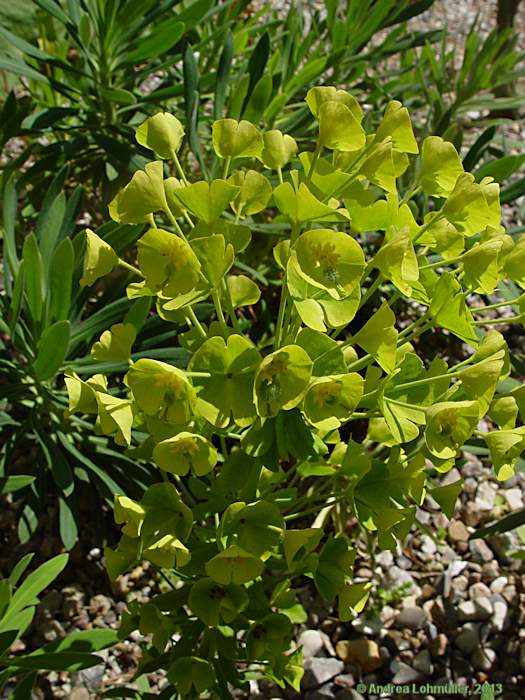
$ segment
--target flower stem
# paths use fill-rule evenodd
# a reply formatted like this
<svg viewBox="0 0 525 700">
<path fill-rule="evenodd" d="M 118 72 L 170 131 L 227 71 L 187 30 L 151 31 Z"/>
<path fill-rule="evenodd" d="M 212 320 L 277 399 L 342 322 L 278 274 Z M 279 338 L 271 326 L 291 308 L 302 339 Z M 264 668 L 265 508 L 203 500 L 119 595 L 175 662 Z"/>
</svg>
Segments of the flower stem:
<svg viewBox="0 0 525 700">
<path fill-rule="evenodd" d="M 172 156 L 177 170 L 179 174 L 181 179 L 186 186 L 189 184 L 181 165 L 175 150 L 176 149 L 172 149 Z"/>
<path fill-rule="evenodd" d="M 144 279 L 144 276 L 140 270 L 132 265 L 128 263 L 124 260 L 120 258 L 119 259 L 119 265 L 125 268 L 134 274 Z"/>
</svg>

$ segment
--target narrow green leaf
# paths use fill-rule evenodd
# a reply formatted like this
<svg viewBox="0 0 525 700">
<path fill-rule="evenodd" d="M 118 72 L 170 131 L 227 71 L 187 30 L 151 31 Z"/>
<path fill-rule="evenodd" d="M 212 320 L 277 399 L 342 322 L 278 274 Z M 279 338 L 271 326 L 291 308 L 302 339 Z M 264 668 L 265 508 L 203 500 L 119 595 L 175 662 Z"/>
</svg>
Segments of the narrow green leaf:
<svg viewBox="0 0 525 700">
<path fill-rule="evenodd" d="M 72 280 L 74 268 L 74 250 L 70 239 L 66 237 L 54 252 L 51 262 L 49 278 L 49 319 L 51 322 L 56 321 L 63 321 L 67 319 L 71 303 L 71 296 Z"/>
<path fill-rule="evenodd" d="M 78 540 L 78 529 L 74 513 L 66 500 L 62 496 L 59 499 L 59 522 L 60 536 L 66 550 L 71 550 Z"/>
<path fill-rule="evenodd" d="M 93 667 L 103 662 L 102 657 L 82 652 L 65 652 L 61 653 L 42 654 L 35 656 L 30 655 L 17 657 L 13 656 L 8 658 L 0 657 L 0 666 L 9 666 L 15 668 L 31 670 L 35 669 L 49 671 L 66 671 L 73 672 Z"/>
<path fill-rule="evenodd" d="M 128 53 L 126 52 L 125 64 L 135 64 L 165 54 L 177 43 L 184 33 L 185 29 L 184 23 L 179 20 L 179 17 L 173 17 L 166 21 L 157 25 L 147 37 L 140 37 L 137 48 Z"/>
<path fill-rule="evenodd" d="M 19 263 L 16 248 L 16 241 L 15 234 L 16 220 L 17 198 L 14 182 L 14 178 L 10 177 L 5 181 L 3 195 L 3 210 L 2 214 L 3 228 L 3 250 L 5 258 L 12 275 L 16 273 Z"/>
<path fill-rule="evenodd" d="M 34 556 L 34 553 L 29 553 L 20 559 L 20 560 L 13 568 L 9 576 L 9 580 L 12 586 L 16 586 L 19 580 L 25 571 Z"/>
<path fill-rule="evenodd" d="M 199 74 L 198 65 L 191 46 L 188 42 L 184 53 L 183 64 L 184 86 L 188 140 L 192 152 L 200 159 L 200 141 L 198 133 L 198 117 L 199 95 Z"/>
<path fill-rule="evenodd" d="M 4 625 L 7 621 L 11 620 L 29 604 L 60 574 L 67 564 L 68 558 L 68 554 L 60 554 L 41 565 L 38 569 L 27 576 L 27 577 L 14 594 L 11 601 L 8 612 L 3 619 Z"/>
<path fill-rule="evenodd" d="M 214 109 L 213 116 L 215 121 L 223 116 L 223 111 L 229 79 L 232 60 L 234 52 L 233 43 L 233 36 L 230 30 L 228 30 L 219 62 L 217 73 L 215 92 Z"/>
<path fill-rule="evenodd" d="M 23 260 L 18 269 L 12 292 L 10 307 L 10 318 L 9 327 L 12 334 L 19 318 L 22 306 L 25 287 L 25 266 Z"/>
<path fill-rule="evenodd" d="M 33 364 L 33 371 L 37 380 L 42 381 L 52 379 L 58 371 L 65 357 L 69 343 L 71 326 L 69 321 L 65 320 L 61 320 L 56 322 L 45 330 L 38 343 L 37 356 Z"/>
<path fill-rule="evenodd" d="M 22 252 L 26 276 L 26 295 L 28 307 L 32 318 L 34 322 L 39 322 L 42 316 L 44 293 L 43 270 L 42 260 L 37 240 L 34 234 L 32 233 L 25 238 Z"/>
<path fill-rule="evenodd" d="M 0 493 L 4 494 L 7 493 L 12 493 L 22 489 L 34 482 L 35 478 L 34 476 L 24 475 L 15 475 L 7 477 L 0 479 Z"/>
</svg>

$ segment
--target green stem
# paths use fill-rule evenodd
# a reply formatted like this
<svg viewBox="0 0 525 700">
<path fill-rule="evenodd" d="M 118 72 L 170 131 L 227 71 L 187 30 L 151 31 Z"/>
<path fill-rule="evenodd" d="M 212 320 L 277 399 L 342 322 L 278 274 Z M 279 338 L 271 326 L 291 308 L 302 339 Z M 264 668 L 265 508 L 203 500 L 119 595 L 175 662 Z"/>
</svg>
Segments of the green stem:
<svg viewBox="0 0 525 700">
<path fill-rule="evenodd" d="M 175 217 L 169 208 L 163 211 L 168 215 L 168 217 L 172 225 L 173 225 L 177 232 L 180 237 L 187 243 L 187 239 L 184 233 Z"/>
<path fill-rule="evenodd" d="M 195 499 L 188 489 L 179 475 L 174 475 L 175 480 L 180 490 L 184 495 L 186 499 L 190 505 L 195 505 L 196 501 Z"/>
<path fill-rule="evenodd" d="M 444 214 L 439 213 L 425 224 L 421 228 L 412 241 L 412 244 L 415 245 L 419 238 L 432 226 L 439 221 L 444 218 Z"/>
<path fill-rule="evenodd" d="M 236 226 L 239 222 L 242 210 L 245 204 L 243 201 L 241 204 L 240 202 L 235 218 L 234 223 Z"/>
<path fill-rule="evenodd" d="M 294 244 L 298 237 L 300 232 L 300 228 L 298 225 L 294 224 L 292 227 L 290 241 L 292 246 Z"/>
<path fill-rule="evenodd" d="M 190 305 L 187 310 L 188 316 L 192 323 L 197 329 L 199 335 L 205 339 L 207 339 L 207 334 L 202 325 L 198 319 L 192 307 Z"/>
<path fill-rule="evenodd" d="M 447 260 L 443 259 L 436 262 L 425 265 L 419 267 L 420 270 L 431 269 L 438 267 L 447 266 L 459 261 L 467 254 L 465 253 L 461 255 Z"/>
<path fill-rule="evenodd" d="M 194 228 L 195 226 L 195 225 L 188 213 L 187 210 L 183 210 L 183 215 L 186 220 L 190 226 L 190 228 Z"/>
<path fill-rule="evenodd" d="M 217 290 L 213 290 L 211 295 L 215 308 L 220 325 L 223 331 L 227 331 L 227 326 L 221 304 L 219 296 Z"/>
<path fill-rule="evenodd" d="M 280 167 L 278 167 L 277 170 L 277 172 L 280 184 L 283 184 L 284 181 L 283 180 L 282 168 Z"/>
<path fill-rule="evenodd" d="M 312 513 L 318 513 L 321 508 L 326 507 L 332 506 L 342 501 L 347 500 L 347 495 L 337 498 L 329 502 L 321 503 L 311 507 L 305 511 L 293 513 L 288 515 L 284 516 L 285 521 L 301 518 Z M 333 497 L 332 495 L 327 498 Z"/>
<path fill-rule="evenodd" d="M 420 318 L 415 321 L 402 331 L 398 334 L 398 339 L 410 334 L 413 331 L 419 326 L 427 321 L 429 316 L 429 311 L 427 310 Z"/>
<path fill-rule="evenodd" d="M 377 277 L 367 290 L 361 299 L 358 309 L 362 308 L 380 286 L 383 280 L 383 276 L 380 272 Z"/>
<path fill-rule="evenodd" d="M 281 346 L 280 345 L 282 337 L 282 333 L 284 320 L 284 316 L 287 302 L 286 293 L 287 288 L 286 283 L 286 274 L 283 280 L 283 284 L 279 306 L 278 314 L 275 331 L 274 350 Z"/>
<path fill-rule="evenodd" d="M 461 371 L 454 371 L 441 375 L 437 375 L 423 379 L 405 383 L 400 384 L 393 387 L 390 390 L 392 393 L 430 384 L 436 381 L 443 379 L 450 379 L 461 376 Z"/>
<path fill-rule="evenodd" d="M 321 145 L 317 141 L 316 146 L 313 155 L 308 174 L 306 179 L 310 182 L 315 169 L 315 166 L 319 157 L 321 150 Z"/>
<path fill-rule="evenodd" d="M 506 306 L 511 306 L 525 300 L 525 294 L 523 294 L 518 297 L 514 299 L 508 301 L 504 301 L 481 307 L 471 309 L 472 312 L 477 313 L 483 311 L 490 310 Z"/>
<path fill-rule="evenodd" d="M 148 220 L 152 228 L 158 229 L 157 228 L 159 227 L 157 227 L 153 213 L 152 213 L 147 216 Z"/>
<path fill-rule="evenodd" d="M 185 175 L 179 160 L 176 152 L 173 148 L 171 152 L 172 153 L 172 157 L 176 167 L 181 179 L 187 187 L 189 183 Z"/>
<path fill-rule="evenodd" d="M 410 188 L 409 189 L 403 198 L 399 203 L 399 207 L 400 207 L 404 204 L 405 204 L 416 194 L 421 190 L 421 186 L 416 184 Z"/>
<path fill-rule="evenodd" d="M 523 321 L 523 315 L 500 319 L 475 320 L 473 325 L 500 325 L 517 322 L 518 323 Z"/>
<path fill-rule="evenodd" d="M 128 263 L 124 260 L 120 258 L 119 259 L 118 264 L 123 267 L 125 268 L 134 274 L 144 279 L 144 276 L 140 270 L 132 265 Z"/>
<path fill-rule="evenodd" d="M 348 372 L 355 372 L 367 366 L 372 362 L 374 358 L 369 354 L 367 354 L 355 362 L 349 365 L 347 369 Z M 348 343 L 346 342 L 343 344 L 345 345 Z"/>
<path fill-rule="evenodd" d="M 238 333 L 242 333 L 241 332 L 238 320 L 234 309 L 230 291 L 226 280 L 222 279 L 222 284 L 224 293 L 229 316 L 232 322 L 234 328 Z"/>
<path fill-rule="evenodd" d="M 229 170 L 232 158 L 230 156 L 225 159 L 224 164 L 223 175 L 223 179 L 226 180 Z"/>
</svg>

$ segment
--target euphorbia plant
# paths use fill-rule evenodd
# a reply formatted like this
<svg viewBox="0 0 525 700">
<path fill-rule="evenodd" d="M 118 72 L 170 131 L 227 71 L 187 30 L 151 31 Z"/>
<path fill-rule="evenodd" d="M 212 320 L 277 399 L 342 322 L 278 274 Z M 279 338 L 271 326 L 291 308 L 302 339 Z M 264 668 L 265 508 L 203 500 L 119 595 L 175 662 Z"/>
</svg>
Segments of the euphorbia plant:
<svg viewBox="0 0 525 700">
<path fill-rule="evenodd" d="M 392 101 L 375 133 L 364 133 L 361 108 L 349 92 L 318 86 L 305 99 L 320 128 L 315 148 L 298 154 L 295 141 L 277 130 L 262 134 L 249 121 L 219 120 L 213 124 L 213 147 L 223 162 L 223 178 L 192 183 L 176 159 L 183 128 L 172 115 L 158 115 L 139 128 L 137 138 L 161 157 L 134 176 L 109 207 L 112 217 L 122 223 L 147 223 L 149 227 L 137 244 L 136 264 L 124 263 L 137 278 L 128 287 L 129 298 L 147 297 L 190 359 L 185 370 L 153 359 L 129 360 L 136 329 L 127 322 L 110 327 L 93 347 L 94 358 L 131 361 L 120 394 L 100 374 L 85 382 L 70 371 L 67 378 L 72 410 L 98 414 L 99 429 L 159 470 L 159 483 L 149 488 L 140 502 L 117 497 L 114 518 L 124 527 L 118 548 L 105 550 L 109 575 L 114 578 L 144 559 L 159 567 L 172 589 L 143 605 L 131 604 L 121 634 L 136 628 L 154 637 L 144 653 L 140 672 L 166 667 L 175 694 L 194 697 L 207 691 L 228 698 L 230 685 L 242 687 L 254 669 L 279 683 L 298 687 L 302 673 L 300 651 L 292 649 L 293 623 L 306 620 L 293 587 L 308 577 L 324 600 L 337 602 L 340 619 L 349 621 L 365 604 L 371 583 L 353 582 L 353 564 L 362 530 L 376 538 L 380 547 L 391 548 L 417 523 L 416 512 L 428 490 L 450 515 L 462 482 L 439 487 L 435 476 L 452 468 L 465 442 L 475 434 L 487 440 L 498 478 L 511 477 L 514 463 L 525 442 L 525 428 L 515 424 L 525 411 L 523 391 L 497 394 L 498 382 L 510 373 L 505 339 L 495 330 L 483 331 L 485 306 L 475 321 L 466 299 L 470 293 L 489 294 L 505 275 L 524 287 L 525 237 L 515 242 L 501 228 L 498 186 L 489 177 L 478 183 L 464 170 L 453 145 L 437 137 L 425 139 L 420 155 L 406 108 Z M 238 274 L 255 217 L 286 226 L 288 233 L 272 248 L 281 292 L 271 331 L 253 332 L 248 312 L 273 303 L 270 287 L 260 288 L 261 275 Z M 469 358 L 451 367 L 438 355 L 426 367 L 413 344 L 418 337 L 444 329 L 472 347 Z M 89 231 L 84 280 L 90 283 L 120 263 L 108 244 Z M 396 326 L 396 313 L 404 301 L 421 310 L 418 319 L 401 331 Z M 422 189 L 434 205 L 420 222 L 414 215 L 410 199 Z M 408 169 L 411 159 L 418 161 L 413 186 L 400 197 L 395 180 Z M 479 421 L 488 414 L 493 431 L 477 432 Z M 166 177 L 164 161 L 173 161 L 176 177 Z M 365 439 L 357 439 L 356 425 L 367 426 Z M 248 157 L 263 166 L 250 170 Z"/>
</svg>

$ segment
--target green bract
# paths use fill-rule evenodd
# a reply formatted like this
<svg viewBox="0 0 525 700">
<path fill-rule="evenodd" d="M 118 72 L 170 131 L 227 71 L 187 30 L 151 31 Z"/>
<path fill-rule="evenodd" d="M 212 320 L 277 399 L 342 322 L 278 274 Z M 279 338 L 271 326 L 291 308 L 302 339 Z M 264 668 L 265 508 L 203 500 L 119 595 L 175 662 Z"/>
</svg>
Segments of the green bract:
<svg viewBox="0 0 525 700">
<path fill-rule="evenodd" d="M 255 126 L 246 120 L 237 121 L 233 119 L 223 119 L 214 122 L 212 131 L 213 145 L 216 152 L 221 158 L 256 157 L 260 157 L 263 147 L 263 141 L 262 136 Z"/>
<path fill-rule="evenodd" d="M 464 172 L 462 163 L 456 150 L 452 143 L 448 142 L 437 136 L 430 136 L 425 139 L 422 149 L 420 178 L 422 187 L 429 196 L 446 197 L 452 192 L 459 176 Z"/>
<path fill-rule="evenodd" d="M 139 359 L 131 368 L 127 374 L 125 380 L 131 391 L 139 409 L 149 416 L 156 416 L 170 423 L 184 425 L 189 421 L 192 415 L 196 399 L 194 390 L 183 372 L 166 363 L 147 359 Z"/>
<path fill-rule="evenodd" d="M 271 130 L 263 133 L 263 148 L 261 154 L 261 159 L 264 165 L 271 169 L 280 169 L 284 167 L 297 152 L 297 145 L 294 139 L 278 130 Z"/>
<path fill-rule="evenodd" d="M 425 438 L 428 448 L 432 454 L 441 459 L 445 459 L 456 456 L 460 448 L 473 433 L 479 419 L 479 404 L 475 401 L 460 401 L 456 402 L 446 402 L 434 404 L 426 412 L 426 419 Z"/>
<path fill-rule="evenodd" d="M 174 116 L 169 113 L 161 112 L 147 119 L 136 131 L 136 139 L 138 143 L 150 149 L 162 159 L 169 159 L 173 157 L 173 154 L 179 150 L 184 134 L 184 129 L 180 121 Z"/>
<path fill-rule="evenodd" d="M 179 122 L 165 113 L 154 116 L 136 131 L 139 142 L 173 163 L 181 180 L 165 176 L 160 160 L 145 166 L 114 199 L 110 213 L 121 223 L 137 223 L 136 265 L 131 252 L 121 261 L 108 244 L 89 231 L 83 285 L 92 284 L 119 263 L 136 278 L 126 288 L 133 305 L 119 324 L 113 320 L 92 347 L 92 357 L 119 371 L 129 362 L 123 382 L 97 374 L 89 378 L 67 371 L 68 417 L 75 412 L 96 416 L 96 431 L 112 437 L 145 472 L 164 481 L 149 487 L 142 498 L 116 497 L 114 518 L 123 528 L 119 545 L 105 551 L 109 574 L 114 578 L 145 559 L 160 570 L 174 589 L 129 608 L 121 636 L 135 630 L 152 637 L 153 651 L 145 652 L 141 669 L 161 665 L 168 670 L 168 695 L 223 697 L 226 686 L 244 687 L 254 668 L 274 682 L 298 689 L 302 673 L 300 651 L 292 649 L 293 625 L 307 617 L 295 594 L 294 584 L 307 580 L 346 622 L 363 610 L 373 582 L 355 580 L 354 562 L 364 546 L 394 549 L 418 523 L 419 510 L 428 491 L 451 518 L 462 481 L 440 486 L 439 474 L 451 469 L 471 440 L 484 440 L 498 478 L 511 478 L 525 445 L 525 392 L 509 377 L 512 367 L 504 337 L 491 327 L 500 304 L 482 296 L 498 292 L 505 276 L 524 288 L 525 237 L 514 239 L 502 229 L 498 183 L 467 174 L 453 145 L 437 136 L 424 139 L 420 156 L 407 109 L 393 100 L 373 130 L 354 97 L 329 85 L 310 89 L 305 100 L 320 129 L 315 142 L 308 127 L 300 142 L 314 144 L 296 157 L 296 140 L 277 130 L 262 132 L 247 120 L 220 119 L 212 127 L 215 155 L 205 171 L 223 176 L 205 179 L 184 172 L 175 154 L 184 133 Z M 149 334 L 139 335 L 145 316 L 147 328 L 166 327 L 154 355 Z M 447 347 L 447 357 L 461 344 L 465 360 L 449 366 L 434 348 Z M 524 311 L 523 294 L 509 300 L 519 323 Z M 265 82 L 256 84 L 252 94 L 259 99 Z M 232 160 L 253 159 L 232 171 Z"/>
<path fill-rule="evenodd" d="M 253 382 L 255 373 L 261 359 L 260 353 L 248 339 L 238 335 L 231 335 L 225 340 L 219 336 L 207 339 L 193 355 L 189 368 L 192 372 L 209 373 L 209 377 L 200 377 L 194 380 L 198 390 L 197 411 L 212 424 L 218 427 L 226 427 L 232 418 L 239 426 L 248 425 L 255 419 L 256 413 L 253 403 Z"/>
<path fill-rule="evenodd" d="M 156 445 L 153 451 L 153 458 L 158 466 L 168 472 L 182 476 L 188 473 L 191 469 L 196 476 L 202 476 L 212 470 L 217 461 L 217 452 L 202 436 L 182 431 L 172 438 L 162 441 Z"/>
<path fill-rule="evenodd" d="M 137 171 L 128 184 L 112 201 L 109 206 L 109 212 L 112 219 L 119 223 L 126 224 L 141 223 L 148 220 L 153 213 L 168 208 L 163 180 L 163 166 L 161 160 L 146 165 L 144 170 Z"/>
<path fill-rule="evenodd" d="M 98 237 L 92 230 L 86 228 L 86 252 L 84 258 L 84 265 L 83 276 L 80 281 L 81 286 L 90 286 L 99 278 L 104 276 L 113 270 L 118 263 L 118 257 L 111 246 Z"/>
<path fill-rule="evenodd" d="M 199 279 L 200 263 L 192 248 L 185 241 L 173 234 L 161 229 L 150 229 L 138 242 L 137 260 L 147 286 L 152 292 L 162 292 L 163 296 L 172 297 L 189 292 L 195 288 Z"/>
<path fill-rule="evenodd" d="M 254 398 L 258 414 L 262 416 L 275 416 L 281 410 L 291 409 L 299 403 L 304 393 L 311 375 L 312 362 L 309 356 L 299 345 L 289 345 L 265 357 L 256 372 L 254 384 Z"/>
<path fill-rule="evenodd" d="M 293 249 L 296 257 L 299 274 L 315 286 L 326 290 L 334 299 L 347 298 L 358 285 L 365 266 L 365 260 L 363 252 L 359 245 L 348 234 L 326 229 L 318 229 L 307 231 L 299 237 Z"/>
</svg>

